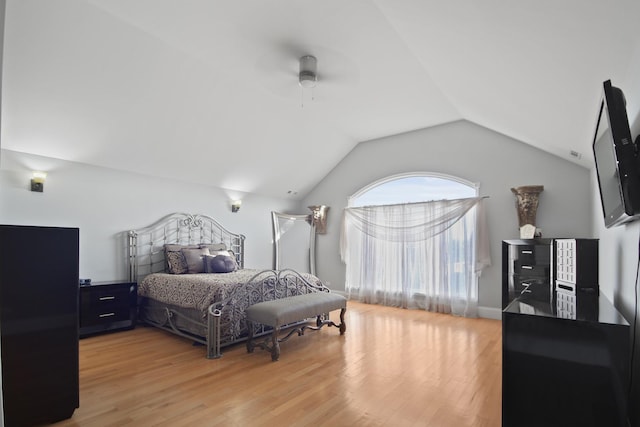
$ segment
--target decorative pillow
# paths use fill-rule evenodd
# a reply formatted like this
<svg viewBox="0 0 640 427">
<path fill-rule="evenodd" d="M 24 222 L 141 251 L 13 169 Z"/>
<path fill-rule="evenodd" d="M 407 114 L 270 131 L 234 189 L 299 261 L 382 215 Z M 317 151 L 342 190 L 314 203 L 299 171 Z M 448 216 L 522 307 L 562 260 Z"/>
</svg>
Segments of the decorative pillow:
<svg viewBox="0 0 640 427">
<path fill-rule="evenodd" d="M 206 272 L 205 271 L 204 255 L 209 255 L 209 248 L 183 248 L 182 253 L 186 261 L 188 272 L 189 274 L 200 273 Z"/>
<path fill-rule="evenodd" d="M 215 251 L 224 251 L 227 249 L 225 243 L 211 243 L 209 244 L 200 244 L 199 247 L 202 248 L 208 248 L 211 254 Z"/>
<path fill-rule="evenodd" d="M 165 256 L 168 264 L 169 274 L 184 274 L 188 272 L 188 267 L 186 261 L 182 252 L 170 251 L 166 251 Z"/>
<path fill-rule="evenodd" d="M 207 273 L 226 273 L 235 271 L 238 267 L 237 263 L 235 258 L 229 255 L 228 251 L 219 251 L 214 254 L 205 256 L 205 264 Z"/>
<path fill-rule="evenodd" d="M 167 262 L 168 272 L 172 274 L 183 274 L 187 273 L 187 265 L 183 255 L 181 251 L 184 248 L 198 248 L 198 245 L 190 245 L 168 244 L 164 244 L 165 254 L 165 258 Z"/>
</svg>

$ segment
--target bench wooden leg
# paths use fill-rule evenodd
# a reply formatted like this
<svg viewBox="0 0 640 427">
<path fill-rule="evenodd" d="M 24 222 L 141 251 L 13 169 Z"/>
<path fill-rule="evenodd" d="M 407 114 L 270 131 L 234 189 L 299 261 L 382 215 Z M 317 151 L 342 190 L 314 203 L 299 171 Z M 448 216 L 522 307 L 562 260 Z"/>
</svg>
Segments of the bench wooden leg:
<svg viewBox="0 0 640 427">
<path fill-rule="evenodd" d="M 246 344 L 247 352 L 252 354 L 255 347 L 255 344 L 253 343 L 254 327 L 253 322 L 247 320 L 248 336 L 248 338 Z"/>
<path fill-rule="evenodd" d="M 307 324 L 297 327 L 291 327 L 288 334 L 280 340 L 281 326 L 273 327 L 273 331 L 271 335 L 271 344 L 268 343 L 269 339 L 268 337 L 263 341 L 256 343 L 253 341 L 254 337 L 254 323 L 247 319 L 248 335 L 246 345 L 248 353 L 252 353 L 255 347 L 258 346 L 265 350 L 269 351 L 271 354 L 272 361 L 278 361 L 280 354 L 280 342 L 286 342 L 292 334 L 296 333 L 300 336 L 304 334 L 305 329 L 318 330 L 325 325 L 338 327 L 340 331 L 340 335 L 344 335 L 346 331 L 346 324 L 345 319 L 346 307 L 341 309 L 340 316 L 340 323 L 339 325 L 330 320 L 328 314 L 316 316 L 316 327 Z"/>
<path fill-rule="evenodd" d="M 280 352 L 279 340 L 278 338 L 280 330 L 280 327 L 275 327 L 273 332 L 272 335 L 272 347 L 271 349 L 272 361 L 277 361 L 279 360 Z"/>
</svg>

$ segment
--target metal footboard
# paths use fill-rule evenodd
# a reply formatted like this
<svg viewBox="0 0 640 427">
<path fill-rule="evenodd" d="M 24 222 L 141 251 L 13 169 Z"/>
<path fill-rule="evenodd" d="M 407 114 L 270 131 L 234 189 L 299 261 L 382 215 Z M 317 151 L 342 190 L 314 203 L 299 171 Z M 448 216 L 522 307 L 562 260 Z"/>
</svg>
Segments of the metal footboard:
<svg viewBox="0 0 640 427">
<path fill-rule="evenodd" d="M 256 303 L 314 292 L 331 292 L 322 282 L 314 283 L 307 280 L 299 273 L 293 270 L 265 270 L 258 273 L 244 286 L 240 286 L 225 300 L 213 304 L 208 308 L 207 317 L 207 334 L 206 338 L 207 358 L 218 358 L 222 355 L 221 348 L 247 339 L 248 331 L 245 312 L 246 308 Z M 253 336 L 260 336 L 271 332 L 271 328 L 260 325 Z"/>
</svg>

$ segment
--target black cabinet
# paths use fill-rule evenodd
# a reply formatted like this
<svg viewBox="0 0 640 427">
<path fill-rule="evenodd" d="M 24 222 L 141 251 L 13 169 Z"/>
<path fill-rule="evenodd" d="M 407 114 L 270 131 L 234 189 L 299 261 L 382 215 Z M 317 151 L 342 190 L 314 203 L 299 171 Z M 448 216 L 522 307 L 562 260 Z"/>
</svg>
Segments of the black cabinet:
<svg viewBox="0 0 640 427">
<path fill-rule="evenodd" d="M 594 239 L 549 239 L 545 241 L 503 241 L 503 297 L 502 328 L 503 332 L 502 419 L 504 427 L 573 426 L 589 427 L 612 426 L 627 427 L 627 393 L 629 385 L 630 325 L 598 289 L 598 241 Z M 548 270 L 539 275 L 534 273 L 545 263 Z M 520 288 L 516 287 L 521 283 L 526 283 Z"/>
<path fill-rule="evenodd" d="M 536 301 L 525 295 L 513 300 L 502 313 L 503 335 L 502 422 L 503 427 L 575 426 L 588 427 L 616 426 L 627 427 L 627 394 L 629 379 L 630 326 L 623 317 L 603 295 L 589 295 L 578 300 L 575 318 L 565 318 L 552 303 Z"/>
<path fill-rule="evenodd" d="M 78 317 L 78 278 L 79 230 L 74 228 L 40 227 L 0 225 L 0 314 L 2 381 L 2 394 L 5 426 L 28 426 L 54 422 L 70 417 L 79 404 Z"/>
<path fill-rule="evenodd" d="M 130 329 L 135 327 L 137 312 L 137 284 L 133 282 L 96 282 L 91 285 L 80 287 L 80 337 L 96 333 L 121 329 Z"/>
</svg>

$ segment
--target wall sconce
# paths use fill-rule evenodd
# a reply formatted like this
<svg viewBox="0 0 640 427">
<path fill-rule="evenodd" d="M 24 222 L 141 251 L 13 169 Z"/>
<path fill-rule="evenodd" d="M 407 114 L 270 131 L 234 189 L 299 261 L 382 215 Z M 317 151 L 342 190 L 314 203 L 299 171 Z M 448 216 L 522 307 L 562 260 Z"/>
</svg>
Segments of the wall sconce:
<svg viewBox="0 0 640 427">
<path fill-rule="evenodd" d="M 234 213 L 238 212 L 241 206 L 242 202 L 241 200 L 233 200 L 231 203 L 231 209 L 233 213 Z"/>
<path fill-rule="evenodd" d="M 317 235 L 318 234 L 326 234 L 327 218 L 329 207 L 324 205 L 313 205 L 308 207 L 312 212 L 312 220 L 315 225 Z"/>
<path fill-rule="evenodd" d="M 34 171 L 32 175 L 31 184 L 31 188 L 30 186 L 31 191 L 36 192 L 43 192 L 44 185 L 46 178 L 47 174 L 44 172 L 38 172 Z"/>
</svg>

